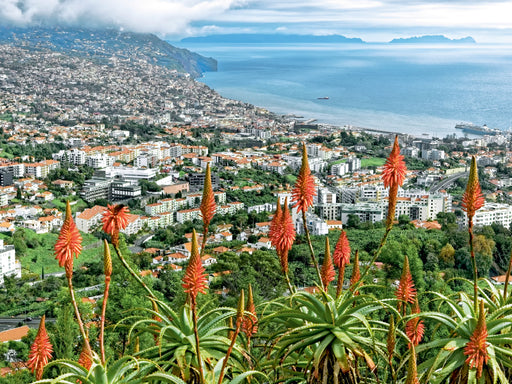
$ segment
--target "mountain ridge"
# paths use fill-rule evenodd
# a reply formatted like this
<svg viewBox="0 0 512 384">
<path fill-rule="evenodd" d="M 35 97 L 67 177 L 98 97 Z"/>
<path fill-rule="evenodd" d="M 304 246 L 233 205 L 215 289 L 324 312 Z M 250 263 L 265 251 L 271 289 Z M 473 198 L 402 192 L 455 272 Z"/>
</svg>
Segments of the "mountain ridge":
<svg viewBox="0 0 512 384">
<path fill-rule="evenodd" d="M 453 44 L 474 44 L 477 42 L 470 36 L 465 37 L 457 39 L 451 39 L 443 35 L 423 35 L 421 36 L 416 36 L 405 38 L 395 38 L 388 43 L 392 44 L 409 43 L 415 44 L 432 43 Z"/>
<path fill-rule="evenodd" d="M 359 38 L 349 38 L 342 35 L 310 35 L 288 34 L 220 34 L 216 35 L 212 35 L 184 38 L 179 42 L 186 43 L 230 43 L 234 44 L 253 43 L 271 43 L 275 44 L 282 43 L 364 43 L 366 42 Z"/>
<path fill-rule="evenodd" d="M 203 72 L 217 70 L 217 63 L 215 59 L 206 57 L 182 48 L 178 48 L 159 38 L 153 34 L 145 33 L 125 32 L 112 29 L 61 28 L 33 27 L 29 28 L 11 27 L 0 27 L 0 43 L 8 44 L 27 49 L 47 49 L 52 51 L 64 53 L 80 57 L 86 57 L 101 62 L 105 61 L 114 56 L 123 59 L 142 59 L 157 65 L 189 74 L 194 77 L 200 77 Z"/>
</svg>

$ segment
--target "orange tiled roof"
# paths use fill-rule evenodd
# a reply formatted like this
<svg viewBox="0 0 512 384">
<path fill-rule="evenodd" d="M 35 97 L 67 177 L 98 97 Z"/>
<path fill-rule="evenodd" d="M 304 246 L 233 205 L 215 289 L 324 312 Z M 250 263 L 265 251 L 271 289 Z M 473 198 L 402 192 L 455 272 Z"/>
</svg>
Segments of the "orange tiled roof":
<svg viewBox="0 0 512 384">
<path fill-rule="evenodd" d="M 0 333 L 0 342 L 4 342 L 11 341 L 20 340 L 25 336 L 28 334 L 30 328 L 27 325 L 20 327 L 5 331 L 1 332 Z"/>
</svg>

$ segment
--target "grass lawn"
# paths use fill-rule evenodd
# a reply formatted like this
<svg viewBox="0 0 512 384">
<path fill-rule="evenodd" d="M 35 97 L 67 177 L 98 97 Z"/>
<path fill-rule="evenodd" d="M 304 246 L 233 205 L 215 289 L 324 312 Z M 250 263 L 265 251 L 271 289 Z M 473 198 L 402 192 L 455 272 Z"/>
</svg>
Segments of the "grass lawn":
<svg viewBox="0 0 512 384">
<path fill-rule="evenodd" d="M 361 161 L 361 166 L 362 168 L 366 168 L 372 166 L 383 166 L 386 160 L 385 158 L 372 157 L 374 158 L 362 158 Z"/>
<path fill-rule="evenodd" d="M 0 150 L 0 157 L 2 158 L 13 159 L 14 157 L 15 156 L 10 153 L 6 152 L 2 150 L 1 152 Z"/>
<path fill-rule="evenodd" d="M 297 177 L 297 176 L 289 174 L 285 175 L 285 177 L 287 181 L 290 185 L 294 185 L 296 181 Z"/>
<path fill-rule="evenodd" d="M 38 241 L 40 245 L 35 248 L 28 248 L 26 255 L 20 258 L 23 270 L 39 274 L 41 273 L 41 269 L 44 265 L 45 273 L 59 272 L 65 270 L 59 266 L 54 254 L 54 245 L 57 239 L 58 235 L 54 233 L 38 234 L 30 230 L 26 230 L 26 237 L 29 238 L 35 237 Z M 82 245 L 82 251 L 75 263 L 76 266 L 83 264 L 83 263 L 103 259 L 103 245 L 99 239 L 90 234 L 81 233 L 83 238 Z"/>
<path fill-rule="evenodd" d="M 86 202 L 79 198 L 79 199 L 74 201 L 70 200 L 71 209 L 73 213 L 75 213 L 83 210 L 89 206 Z M 66 208 L 66 203 L 67 197 L 62 197 L 52 200 L 53 204 L 60 210 L 64 212 Z M 76 198 L 73 195 L 72 198 Z"/>
</svg>

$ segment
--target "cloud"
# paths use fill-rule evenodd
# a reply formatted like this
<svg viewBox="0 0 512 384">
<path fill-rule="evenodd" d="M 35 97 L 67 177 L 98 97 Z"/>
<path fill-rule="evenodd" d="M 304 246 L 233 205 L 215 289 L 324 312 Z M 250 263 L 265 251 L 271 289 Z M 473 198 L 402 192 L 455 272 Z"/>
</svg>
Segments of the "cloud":
<svg viewBox="0 0 512 384">
<path fill-rule="evenodd" d="M 279 27 L 279 32 L 300 33 L 332 33 L 349 34 L 364 30 L 372 33 L 381 30 L 392 30 L 395 34 L 420 30 L 424 33 L 442 33 L 446 31 L 462 31 L 479 30 L 487 32 L 495 30 L 497 35 L 512 28 L 509 16 L 512 12 L 512 0 L 412 0 L 408 1 L 398 0 L 182 0 L 0 0 L 0 25 L 12 24 L 19 25 L 52 25 L 98 27 L 115 27 L 138 32 L 151 32 L 168 36 L 188 36 L 196 34 L 233 33 L 244 31 L 272 33 Z"/>
<path fill-rule="evenodd" d="M 192 22 L 216 17 L 227 11 L 244 5 L 245 1 L 235 0 L 96 0 L 0 0 L 0 22 L 22 26 L 39 25 L 55 25 L 97 27 L 121 27 L 132 31 L 143 32 L 152 32 L 164 34 L 182 33 Z"/>
</svg>

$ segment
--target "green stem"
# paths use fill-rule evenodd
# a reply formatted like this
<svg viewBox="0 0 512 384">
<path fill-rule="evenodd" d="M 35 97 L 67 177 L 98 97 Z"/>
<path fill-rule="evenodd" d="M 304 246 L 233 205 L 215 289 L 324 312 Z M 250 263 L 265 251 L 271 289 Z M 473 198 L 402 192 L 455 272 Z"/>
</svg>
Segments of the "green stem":
<svg viewBox="0 0 512 384">
<path fill-rule="evenodd" d="M 356 289 L 360 284 L 361 284 L 371 268 L 377 260 L 382 250 L 386 243 L 389 234 L 392 228 L 392 224 L 390 227 L 386 228 L 386 230 L 382 238 L 379 246 L 374 256 L 371 261 L 363 272 L 359 281 L 355 286 Z"/>
<path fill-rule="evenodd" d="M 191 303 L 192 315 L 193 319 L 194 331 L 196 347 L 196 352 L 198 363 L 198 367 L 200 378 L 200 384 L 204 384 L 204 375 L 203 371 L 201 355 L 200 350 L 200 342 L 197 323 L 198 324 L 195 298 L 192 298 Z"/>
<path fill-rule="evenodd" d="M 474 251 L 473 240 L 473 225 L 472 218 L 470 218 L 469 221 L 468 231 L 469 233 L 469 239 L 470 251 L 472 263 L 474 278 L 474 304 L 475 316 L 478 312 L 478 287 L 477 282 L 478 278 L 476 260 Z"/>
<path fill-rule="evenodd" d="M 93 356 L 89 341 L 86 333 L 84 327 L 78 307 L 75 296 L 72 281 L 72 275 L 67 273 L 66 274 L 67 280 L 71 298 L 77 320 L 82 338 L 83 338 L 86 348 L 91 359 Z"/>
<path fill-rule="evenodd" d="M 506 274 L 505 281 L 503 297 L 504 301 L 506 300 L 507 294 L 507 290 L 510 277 L 512 269 L 512 249 L 511 251 L 508 269 Z"/>
<path fill-rule="evenodd" d="M 241 319 L 237 319 L 237 326 L 234 334 L 231 341 L 230 345 L 226 354 L 225 359 L 222 366 L 219 377 L 218 384 L 221 384 L 224 376 L 224 374 L 230 354 L 231 354 L 234 347 L 234 345 L 238 336 L 240 332 L 242 322 Z"/>
<path fill-rule="evenodd" d="M 318 263 L 315 256 L 314 251 L 311 240 L 308 227 L 307 228 L 306 212 L 302 210 L 302 216 L 304 229 L 312 260 L 316 270 L 318 279 L 322 290 L 326 290 L 324 288 Z"/>
<path fill-rule="evenodd" d="M 338 274 L 337 287 L 336 298 L 338 298 L 341 294 L 343 287 L 344 278 L 345 268 L 345 263 L 343 263 L 341 268 L 340 269 Z"/>
<path fill-rule="evenodd" d="M 152 291 L 142 280 L 139 276 L 130 266 L 123 256 L 118 246 L 119 245 L 114 245 L 114 248 L 120 260 L 123 265 L 129 272 L 141 285 L 148 293 L 151 299 L 157 299 L 157 298 Z"/>
<path fill-rule="evenodd" d="M 100 329 L 100 333 L 99 338 L 100 346 L 101 360 L 103 365 L 105 365 L 105 356 L 104 337 L 105 319 L 106 307 L 108 298 L 110 282 L 111 279 L 110 276 L 106 276 L 108 277 L 105 277 L 105 283 L 104 296 L 102 306 L 101 320 Z"/>
<path fill-rule="evenodd" d="M 295 290 L 291 284 L 289 277 L 287 272 L 283 271 L 288 287 L 290 291 L 291 296 L 292 295 L 295 293 Z"/>
<path fill-rule="evenodd" d="M 205 226 L 203 228 L 203 236 L 201 249 L 200 253 L 200 257 L 204 256 L 205 249 L 207 240 L 208 228 L 209 227 Z"/>
</svg>

